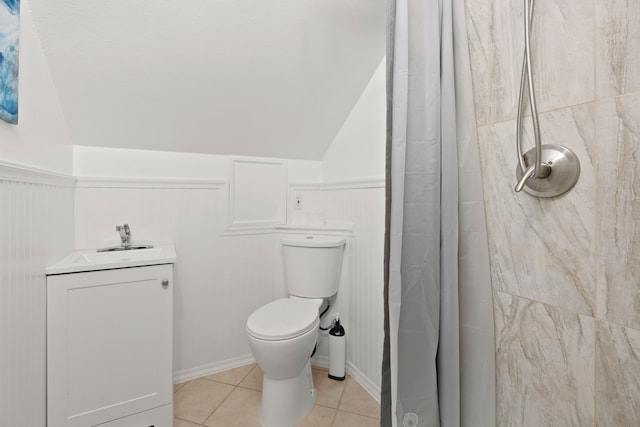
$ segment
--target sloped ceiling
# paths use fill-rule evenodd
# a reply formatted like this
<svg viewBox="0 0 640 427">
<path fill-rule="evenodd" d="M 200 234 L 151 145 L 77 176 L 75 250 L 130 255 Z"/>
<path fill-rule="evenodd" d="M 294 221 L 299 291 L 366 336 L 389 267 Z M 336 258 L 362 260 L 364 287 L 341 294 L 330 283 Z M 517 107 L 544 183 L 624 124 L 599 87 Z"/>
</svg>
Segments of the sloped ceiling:
<svg viewBox="0 0 640 427">
<path fill-rule="evenodd" d="M 31 10 L 63 108 L 74 144 L 79 145 L 320 160 L 385 54 L 385 0 L 30 0 Z"/>
</svg>

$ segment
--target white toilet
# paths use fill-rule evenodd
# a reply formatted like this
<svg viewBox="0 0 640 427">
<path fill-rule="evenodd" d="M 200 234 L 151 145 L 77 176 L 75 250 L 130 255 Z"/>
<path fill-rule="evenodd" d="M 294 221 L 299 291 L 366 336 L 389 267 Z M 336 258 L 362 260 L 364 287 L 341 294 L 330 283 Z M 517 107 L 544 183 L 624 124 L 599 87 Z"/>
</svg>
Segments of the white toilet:
<svg viewBox="0 0 640 427">
<path fill-rule="evenodd" d="M 259 308 L 249 316 L 246 327 L 251 349 L 255 359 L 264 372 L 260 422 L 263 427 L 292 427 L 309 411 L 314 402 L 314 393 L 310 363 L 310 358 L 317 340 L 319 324 L 319 309 L 323 302 L 337 293 L 340 278 L 345 239 L 340 237 L 302 235 L 283 238 L 284 280 L 290 296 L 269 303 Z"/>
</svg>

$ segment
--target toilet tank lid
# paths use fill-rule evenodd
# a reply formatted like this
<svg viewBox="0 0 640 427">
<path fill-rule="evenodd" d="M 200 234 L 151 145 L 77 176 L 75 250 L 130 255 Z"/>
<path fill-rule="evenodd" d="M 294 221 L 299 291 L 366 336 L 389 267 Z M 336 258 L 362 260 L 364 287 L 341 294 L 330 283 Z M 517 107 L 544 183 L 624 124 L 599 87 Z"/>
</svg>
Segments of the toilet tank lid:
<svg viewBox="0 0 640 427">
<path fill-rule="evenodd" d="M 286 237 L 281 239 L 282 244 L 288 246 L 311 247 L 339 247 L 344 245 L 346 241 L 343 237 L 316 235 L 300 235 L 302 236 Z"/>
</svg>

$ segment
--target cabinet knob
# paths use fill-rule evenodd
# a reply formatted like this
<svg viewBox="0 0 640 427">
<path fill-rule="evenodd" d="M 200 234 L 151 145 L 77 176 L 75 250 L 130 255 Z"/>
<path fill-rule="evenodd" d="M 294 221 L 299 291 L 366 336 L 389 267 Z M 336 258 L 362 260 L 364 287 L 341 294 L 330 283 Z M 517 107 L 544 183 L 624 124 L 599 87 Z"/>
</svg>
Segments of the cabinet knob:
<svg viewBox="0 0 640 427">
<path fill-rule="evenodd" d="M 169 285 L 169 280 L 165 279 L 163 281 L 162 279 L 162 283 L 161 281 L 163 287 L 168 287 Z"/>
</svg>

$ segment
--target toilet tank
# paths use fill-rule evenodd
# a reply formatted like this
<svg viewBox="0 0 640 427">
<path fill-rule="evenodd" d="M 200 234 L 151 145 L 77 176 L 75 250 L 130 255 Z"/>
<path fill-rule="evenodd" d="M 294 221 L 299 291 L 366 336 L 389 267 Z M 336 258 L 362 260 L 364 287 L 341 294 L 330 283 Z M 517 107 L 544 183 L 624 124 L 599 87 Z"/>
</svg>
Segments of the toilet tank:
<svg viewBox="0 0 640 427">
<path fill-rule="evenodd" d="M 344 248 L 346 241 L 343 237 L 314 235 L 302 235 L 282 238 L 281 242 L 283 246 L 284 276 L 285 284 L 290 295 L 307 298 L 329 298 L 337 293 L 340 280 Z"/>
</svg>

